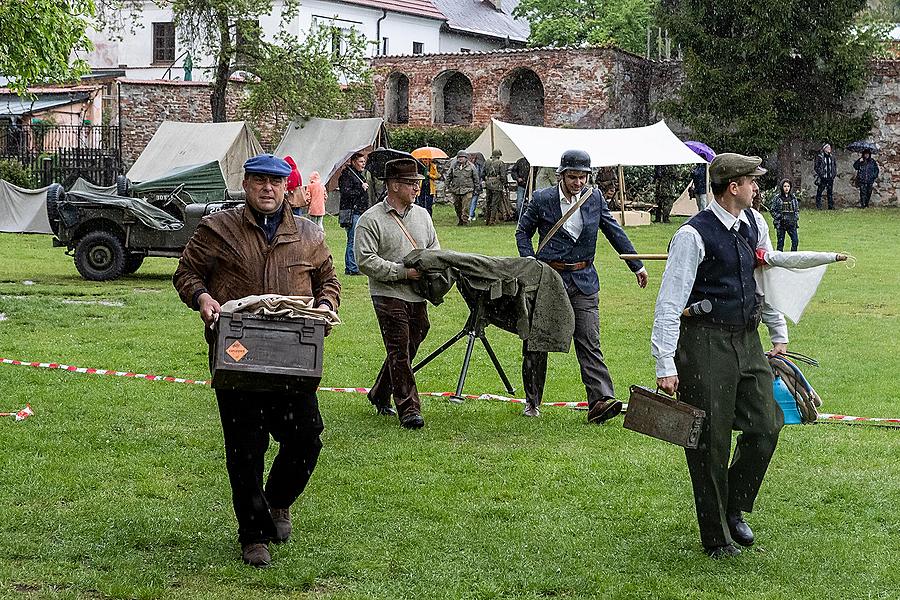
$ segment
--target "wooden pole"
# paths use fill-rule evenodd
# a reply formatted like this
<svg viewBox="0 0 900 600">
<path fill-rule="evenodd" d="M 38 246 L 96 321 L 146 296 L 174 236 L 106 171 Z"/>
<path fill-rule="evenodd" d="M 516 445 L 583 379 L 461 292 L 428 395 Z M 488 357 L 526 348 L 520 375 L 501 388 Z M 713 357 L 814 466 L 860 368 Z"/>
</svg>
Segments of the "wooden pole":
<svg viewBox="0 0 900 600">
<path fill-rule="evenodd" d="M 667 260 L 668 255 L 665 253 L 654 254 L 639 253 L 635 254 L 619 254 L 619 258 L 623 260 Z"/>
<path fill-rule="evenodd" d="M 490 132 L 491 150 L 492 154 L 495 149 L 494 128 L 494 121 L 495 120 L 491 119 L 490 126 Z"/>
<path fill-rule="evenodd" d="M 618 170 L 619 191 L 620 201 L 620 206 L 622 222 L 621 224 L 624 228 L 625 224 L 625 200 L 624 177 L 624 171 L 622 165 L 618 165 Z"/>
</svg>

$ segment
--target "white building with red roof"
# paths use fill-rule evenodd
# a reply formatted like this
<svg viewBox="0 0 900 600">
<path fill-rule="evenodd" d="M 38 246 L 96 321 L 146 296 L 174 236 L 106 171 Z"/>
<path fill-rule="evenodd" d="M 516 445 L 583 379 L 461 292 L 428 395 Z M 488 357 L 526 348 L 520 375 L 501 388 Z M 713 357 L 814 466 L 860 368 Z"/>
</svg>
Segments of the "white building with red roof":
<svg viewBox="0 0 900 600">
<path fill-rule="evenodd" d="M 319 23 L 335 27 L 334 48 L 339 51 L 343 38 L 340 33 L 353 30 L 364 36 L 370 45 L 367 55 L 374 56 L 428 54 L 450 52 L 476 52 L 524 46 L 528 36 L 528 22 L 510 16 L 518 0 L 302 0 L 296 17 L 287 24 L 282 23 L 283 0 L 273 0 L 271 13 L 259 17 L 259 26 L 264 38 L 271 39 L 282 29 L 300 37 Z M 146 0 L 133 32 L 95 32 L 92 36 L 95 48 L 86 58 L 93 69 L 124 69 L 129 79 L 185 79 L 184 61 L 189 54 L 193 63 L 192 80 L 210 80 L 213 60 L 199 49 L 185 46 L 176 31 L 171 8 Z"/>
</svg>

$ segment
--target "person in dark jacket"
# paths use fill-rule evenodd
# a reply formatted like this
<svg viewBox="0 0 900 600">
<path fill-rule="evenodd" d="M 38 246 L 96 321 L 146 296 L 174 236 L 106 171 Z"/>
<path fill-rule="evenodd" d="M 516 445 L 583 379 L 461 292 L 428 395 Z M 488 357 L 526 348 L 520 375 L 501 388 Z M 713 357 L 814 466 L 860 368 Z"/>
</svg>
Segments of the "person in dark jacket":
<svg viewBox="0 0 900 600">
<path fill-rule="evenodd" d="M 870 150 L 864 150 L 861 157 L 854 162 L 853 167 L 857 171 L 856 178 L 859 187 L 860 201 L 859 205 L 862 209 L 868 207 L 872 192 L 873 186 L 879 175 L 879 167 L 876 161 L 872 158 Z"/>
<path fill-rule="evenodd" d="M 791 251 L 796 251 L 798 247 L 798 230 L 800 206 L 798 200 L 792 190 L 792 183 L 788 178 L 781 181 L 779 189 L 772 198 L 770 204 L 770 209 L 777 234 L 777 250 L 782 251 L 784 247 L 785 233 L 791 237 Z"/>
<path fill-rule="evenodd" d="M 836 176 L 836 161 L 832 153 L 832 148 L 830 144 L 825 143 L 816 158 L 814 163 L 815 183 L 817 188 L 816 195 L 816 209 L 822 209 L 822 195 L 823 191 L 827 192 L 827 203 L 829 211 L 834 209 L 833 188 L 834 180 Z"/>
<path fill-rule="evenodd" d="M 172 281 L 182 301 L 201 315 L 208 344 L 212 345 L 216 337 L 212 330 L 224 303 L 251 295 L 270 294 L 314 297 L 316 306 L 336 311 L 340 303 L 340 286 L 323 231 L 309 220 L 294 215 L 285 199 L 286 180 L 292 170 L 286 161 L 266 153 L 246 160 L 243 184 L 247 202 L 241 207 L 220 211 L 204 217 L 185 247 Z M 287 542 L 292 532 L 290 508 L 304 490 L 317 463 L 322 444 L 320 436 L 324 427 L 316 396 L 316 380 L 308 386 L 297 386 L 279 391 L 242 390 L 214 387 L 224 436 L 226 466 L 231 486 L 233 506 L 238 523 L 238 540 L 242 547 L 242 560 L 255 567 L 266 567 L 270 562 L 269 543 Z M 271 435 L 278 443 L 278 450 L 266 479 L 263 472 Z M 304 269 L 288 269 L 288 265 L 306 264 Z"/>
<path fill-rule="evenodd" d="M 594 259 L 598 234 L 602 233 L 618 253 L 636 253 L 633 246 L 622 228 L 613 217 L 601 192 L 586 186 L 591 170 L 591 157 L 582 150 L 570 150 L 563 153 L 557 173 L 560 179 L 559 185 L 537 191 L 521 215 L 515 236 L 520 257 L 533 257 L 547 263 L 561 274 L 575 317 L 574 344 L 589 405 L 587 422 L 600 424 L 618 415 L 622 409 L 622 403 L 615 399 L 613 384 L 600 347 L 598 295 L 599 281 Z M 525 416 L 538 416 L 546 377 L 547 353 L 530 351 L 526 340 L 523 350 L 522 374 L 526 397 Z M 641 261 L 626 261 L 641 288 L 647 287 L 648 276 Z M 550 232 L 575 205 L 584 194 L 589 196 L 550 237 Z M 542 245 L 535 254 L 532 237 L 537 230 Z"/>
<path fill-rule="evenodd" d="M 708 196 L 707 171 L 708 165 L 705 163 L 695 165 L 691 175 L 693 189 L 699 211 L 704 210 L 708 204 Z"/>
<path fill-rule="evenodd" d="M 347 241 L 345 253 L 345 275 L 361 275 L 355 259 L 354 250 L 354 242 L 356 226 L 358 219 L 369 207 L 369 185 L 366 181 L 365 173 L 366 157 L 363 153 L 354 153 L 339 179 L 340 207 L 341 226 L 347 230 Z"/>
<path fill-rule="evenodd" d="M 513 176 L 516 182 L 516 221 L 521 216 L 526 195 L 531 168 L 530 164 L 524 156 L 517 160 L 513 167 Z"/>
</svg>

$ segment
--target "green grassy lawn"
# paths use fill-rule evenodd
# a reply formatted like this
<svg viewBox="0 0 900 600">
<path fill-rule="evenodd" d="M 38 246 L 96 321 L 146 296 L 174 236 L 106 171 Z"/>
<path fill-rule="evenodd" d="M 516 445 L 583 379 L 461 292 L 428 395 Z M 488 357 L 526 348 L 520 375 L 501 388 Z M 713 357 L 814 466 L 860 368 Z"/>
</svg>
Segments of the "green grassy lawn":
<svg viewBox="0 0 900 600">
<path fill-rule="evenodd" d="M 209 388 L 0 365 L 0 411 L 17 410 L 29 401 L 37 415 L 21 423 L 0 419 L 0 598 L 673 598 L 900 598 L 900 431 L 883 427 L 827 424 L 786 427 L 751 522 L 759 543 L 737 559 L 712 562 L 701 551 L 684 457 L 680 449 L 623 429 L 619 419 L 603 427 L 587 426 L 584 412 L 547 408 L 539 421 L 522 418 L 520 406 L 485 400 L 456 405 L 434 398 L 422 399 L 427 426 L 419 432 L 402 431 L 395 420 L 376 417 L 363 395 L 320 393 L 326 427 L 322 457 L 307 491 L 294 507 L 295 535 L 289 544 L 273 547 L 274 567 L 259 571 L 241 565 L 213 390 Z M 48 236 L 2 234 L 0 249 L 0 357 L 206 379 L 206 356 L 199 317 L 179 302 L 170 282 L 175 260 L 148 259 L 138 273 L 114 282 L 86 283 Z M 831 413 L 900 417 L 897 339 L 900 327 L 900 211 L 803 212 L 800 248 L 849 252 L 860 259 L 855 269 L 832 265 L 800 324 L 791 328 L 791 348 L 819 359 L 823 366 L 805 371 Z M 647 264 L 652 283 L 643 291 L 605 242 L 599 250 L 602 342 L 620 397 L 630 384 L 654 384 L 648 339 L 663 262 Z M 370 386 L 384 356 L 365 278 L 343 276 L 342 325 L 326 340 L 325 386 Z M 439 206 L 435 215 L 443 248 L 497 255 L 515 255 L 514 226 L 456 228 L 449 207 Z M 551 355 L 546 400 L 584 400 L 574 354 Z M 421 349 L 427 353 L 461 328 L 467 311 L 454 291 L 444 305 L 429 310 L 433 330 Z M 465 344 L 460 343 L 421 372 L 418 387 L 425 392 L 454 389 Z M 505 393 L 483 350 L 476 348 L 466 393 Z M 518 391 L 521 387 L 519 339 L 491 329 L 488 336 Z M 662 252 L 678 223 L 627 230 L 639 251 Z M 343 273 L 344 232 L 329 217 L 328 234 L 339 272 Z"/>
</svg>

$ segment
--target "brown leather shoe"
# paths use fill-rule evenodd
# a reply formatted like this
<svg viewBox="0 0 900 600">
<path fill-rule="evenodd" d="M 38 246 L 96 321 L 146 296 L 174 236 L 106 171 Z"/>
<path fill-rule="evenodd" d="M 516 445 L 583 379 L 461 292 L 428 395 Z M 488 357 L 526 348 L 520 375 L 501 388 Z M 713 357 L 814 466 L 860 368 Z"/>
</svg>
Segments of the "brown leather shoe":
<svg viewBox="0 0 900 600">
<path fill-rule="evenodd" d="M 623 406 L 622 402 L 612 398 L 608 398 L 603 401 L 597 402 L 589 408 L 587 419 L 588 423 L 597 424 L 601 424 L 615 417 L 621 413 Z"/>
<path fill-rule="evenodd" d="M 271 513 L 276 529 L 276 535 L 273 541 L 276 543 L 282 543 L 289 540 L 292 530 L 292 526 L 290 512 L 289 508 L 278 509 L 276 508 L 271 508 Z"/>
<path fill-rule="evenodd" d="M 268 545 L 264 543 L 249 543 L 242 545 L 242 559 L 245 563 L 257 568 L 261 568 L 268 567 L 271 562 L 271 557 L 268 549 Z"/>
</svg>

